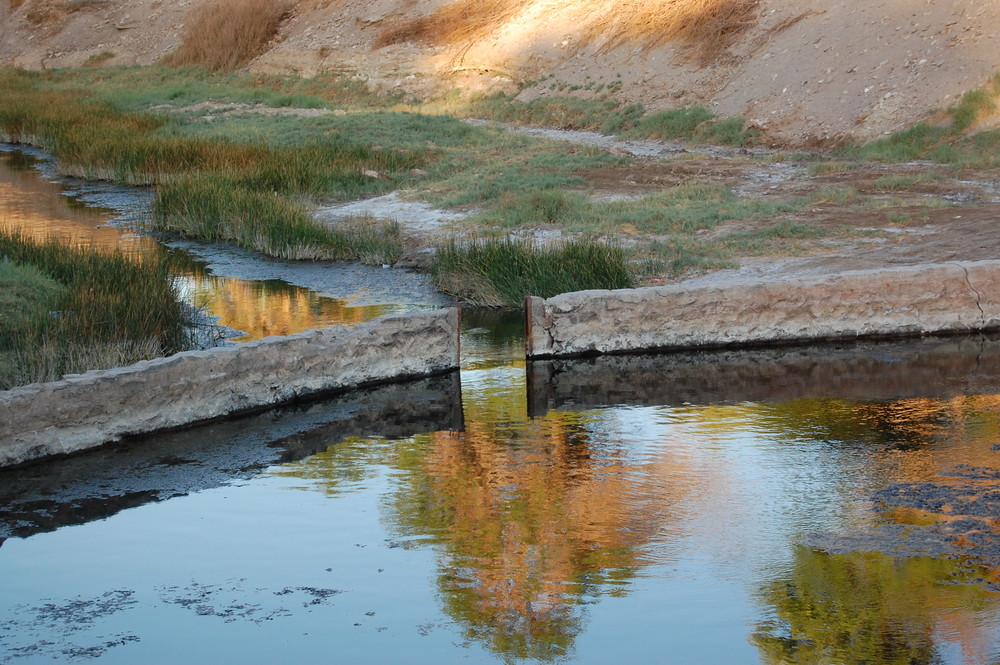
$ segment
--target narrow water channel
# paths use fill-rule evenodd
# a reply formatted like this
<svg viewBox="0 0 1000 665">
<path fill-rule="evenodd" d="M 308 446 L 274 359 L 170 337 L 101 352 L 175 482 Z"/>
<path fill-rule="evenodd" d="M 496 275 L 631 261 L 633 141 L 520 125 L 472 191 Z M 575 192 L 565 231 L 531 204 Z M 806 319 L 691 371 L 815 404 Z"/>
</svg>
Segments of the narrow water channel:
<svg viewBox="0 0 1000 665">
<path fill-rule="evenodd" d="M 154 236 L 139 232 L 151 211 L 152 191 L 55 177 L 51 159 L 38 151 L 18 149 L 0 144 L 0 228 L 12 228 L 39 239 L 55 238 L 103 251 L 118 249 L 135 254 L 170 252 L 181 268 L 176 277 L 183 298 L 231 330 L 231 341 L 244 341 L 274 335 L 285 335 L 327 325 L 359 323 L 392 312 L 446 305 L 449 301 L 436 293 L 423 275 L 354 264 L 324 264 L 270 260 L 235 248 Z"/>
<path fill-rule="evenodd" d="M 0 473 L 0 663 L 521 663 L 936 663 L 956 665 L 1000 663 L 1000 339 L 988 336 L 525 363 L 519 317 L 466 311 L 461 373 L 358 392 L 236 420 L 140 439 L 63 460 Z M 251 319 L 272 320 L 269 298 L 250 298 Z"/>
</svg>

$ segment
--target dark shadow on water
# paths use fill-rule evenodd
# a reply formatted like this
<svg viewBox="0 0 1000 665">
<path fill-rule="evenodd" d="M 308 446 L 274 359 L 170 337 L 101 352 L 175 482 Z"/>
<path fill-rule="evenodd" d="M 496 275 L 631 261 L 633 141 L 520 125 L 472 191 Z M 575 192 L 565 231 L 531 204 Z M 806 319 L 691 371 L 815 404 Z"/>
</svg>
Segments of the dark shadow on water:
<svg viewBox="0 0 1000 665">
<path fill-rule="evenodd" d="M 528 407 L 531 417 L 541 417 L 551 410 L 583 410 L 616 405 L 643 406 L 783 401 L 804 398 L 837 398 L 864 401 L 918 397 L 947 397 L 996 391 L 1000 385 L 1000 334 L 971 336 L 931 337 L 899 341 L 871 341 L 762 349 L 686 352 L 663 354 L 606 356 L 584 359 L 528 361 L 527 367 Z"/>
<path fill-rule="evenodd" d="M 190 429 L 138 438 L 75 456 L 0 472 L 0 542 L 7 537 L 22 537 L 108 517 L 125 509 L 226 484 L 235 479 L 250 478 L 269 466 L 305 458 L 351 437 L 402 438 L 431 431 L 462 431 L 463 421 L 459 373 L 455 372 L 441 376 L 355 391 L 321 401 L 268 411 L 252 416 L 208 424 Z"/>
</svg>

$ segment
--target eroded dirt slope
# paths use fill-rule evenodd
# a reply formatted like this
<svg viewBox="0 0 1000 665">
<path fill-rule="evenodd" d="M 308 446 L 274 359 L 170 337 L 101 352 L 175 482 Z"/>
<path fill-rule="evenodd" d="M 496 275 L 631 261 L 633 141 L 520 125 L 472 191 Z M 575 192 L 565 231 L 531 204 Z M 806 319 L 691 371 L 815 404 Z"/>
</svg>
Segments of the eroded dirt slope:
<svg viewBox="0 0 1000 665">
<path fill-rule="evenodd" d="M 791 145 L 843 138 L 867 139 L 916 122 L 934 108 L 946 107 L 1000 69 L 1000 49 L 996 48 L 1000 22 L 1000 3 L 953 0 L 761 0 L 752 4 L 750 19 L 730 46 L 706 57 L 696 44 L 676 39 L 661 45 L 643 35 L 622 39 L 623 12 L 632 4 L 605 0 L 493 0 L 500 7 L 489 20 L 448 40 L 405 39 L 406 30 L 416 19 L 439 20 L 441 10 L 462 0 L 300 0 L 269 50 L 250 65 L 251 69 L 309 75 L 325 70 L 341 70 L 382 86 L 424 94 L 460 87 L 468 89 L 515 88 L 525 81 L 545 79 L 522 94 L 526 97 L 551 94 L 599 95 L 611 89 L 622 100 L 642 102 L 651 110 L 702 103 L 722 115 L 744 115 L 774 141 Z M 43 68 L 79 65 L 104 52 L 109 64 L 152 63 L 179 46 L 191 12 L 211 0 L 0 0 L 0 63 Z M 660 0 L 642 7 L 682 5 L 696 0 Z"/>
</svg>

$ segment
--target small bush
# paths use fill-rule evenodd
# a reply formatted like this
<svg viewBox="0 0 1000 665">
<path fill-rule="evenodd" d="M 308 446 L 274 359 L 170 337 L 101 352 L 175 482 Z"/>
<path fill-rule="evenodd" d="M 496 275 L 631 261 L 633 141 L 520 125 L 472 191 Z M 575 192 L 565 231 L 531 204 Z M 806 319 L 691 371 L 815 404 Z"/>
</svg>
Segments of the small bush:
<svg viewBox="0 0 1000 665">
<path fill-rule="evenodd" d="M 720 119 L 704 107 L 696 106 L 663 111 L 645 117 L 635 122 L 634 128 L 625 134 L 629 136 L 644 138 L 669 139 L 721 145 L 744 146 L 751 144 L 756 136 L 754 131 L 746 128 L 746 120 L 740 116 Z"/>
<path fill-rule="evenodd" d="M 439 289 L 473 305 L 495 307 L 519 307 L 527 295 L 546 297 L 578 290 L 631 288 L 635 283 L 627 267 L 625 250 L 619 247 L 588 241 L 574 241 L 551 247 L 541 248 L 522 241 L 502 238 L 498 239 L 483 239 L 464 244 L 454 242 L 439 248 L 431 269 L 432 278 Z"/>
<path fill-rule="evenodd" d="M 289 14 L 294 6 L 292 0 L 219 0 L 212 4 L 204 5 L 194 10 L 187 20 L 189 27 L 181 46 L 163 61 L 171 66 L 201 65 L 212 71 L 230 71 L 242 67 L 264 52 L 277 33 L 282 22 Z"/>
<path fill-rule="evenodd" d="M 458 0 L 443 4 L 431 15 L 403 21 L 389 26 L 376 37 L 373 47 L 380 48 L 393 44 L 408 42 L 418 43 L 445 44 L 471 41 L 478 37 L 493 32 L 520 11 L 525 0 Z"/>
<path fill-rule="evenodd" d="M 926 158 L 931 151 L 948 133 L 947 129 L 922 123 L 918 123 L 912 127 L 895 133 L 888 137 L 855 149 L 846 151 L 849 156 L 855 156 L 861 159 L 897 163 Z"/>
<path fill-rule="evenodd" d="M 510 194 L 502 198 L 497 212 L 502 224 L 509 226 L 567 223 L 582 215 L 586 206 L 586 199 L 582 194 L 553 189 L 549 190 L 534 191 L 520 195 Z"/>
<path fill-rule="evenodd" d="M 693 141 L 700 143 L 744 147 L 753 143 L 758 132 L 746 128 L 746 119 L 741 117 L 731 117 L 718 120 L 711 120 L 701 125 L 694 134 Z"/>
<path fill-rule="evenodd" d="M 0 260 L 0 309 L 4 313 L 0 320 L 0 348 L 9 347 L 14 344 L 14 340 L 23 339 L 39 327 L 49 323 L 50 312 L 57 310 L 59 301 L 64 294 L 66 288 L 38 269 L 29 265 L 15 264 L 7 260 Z"/>
<path fill-rule="evenodd" d="M 613 135 L 620 134 L 633 128 L 641 119 L 645 114 L 644 106 L 640 103 L 633 103 L 617 109 L 611 112 L 605 120 L 600 129 L 601 133 L 607 135 Z"/>
<path fill-rule="evenodd" d="M 819 161 L 808 164 L 807 173 L 812 176 L 828 175 L 845 173 L 858 168 L 857 164 L 852 162 L 838 161 Z"/>
<path fill-rule="evenodd" d="M 943 174 L 933 173 L 922 173 L 913 175 L 899 174 L 895 174 L 884 176 L 878 179 L 873 183 L 873 187 L 876 192 L 884 192 L 906 190 L 916 186 L 930 183 L 944 178 Z"/>
<path fill-rule="evenodd" d="M 675 139 L 685 140 L 693 137 L 698 126 L 714 118 L 713 114 L 702 106 L 684 108 L 668 110 L 652 114 L 643 118 L 636 123 L 635 128 L 628 134 L 644 138 Z"/>
<path fill-rule="evenodd" d="M 620 106 L 619 102 L 610 100 L 600 101 L 568 96 L 541 97 L 528 102 L 514 101 L 511 96 L 500 92 L 473 100 L 462 110 L 464 114 L 498 121 L 573 130 L 596 130 L 604 125 Z"/>
<path fill-rule="evenodd" d="M 959 133 L 969 128 L 982 117 L 997 110 L 996 104 L 990 91 L 984 88 L 977 88 L 964 94 L 957 107 L 952 110 L 952 132 Z"/>
</svg>

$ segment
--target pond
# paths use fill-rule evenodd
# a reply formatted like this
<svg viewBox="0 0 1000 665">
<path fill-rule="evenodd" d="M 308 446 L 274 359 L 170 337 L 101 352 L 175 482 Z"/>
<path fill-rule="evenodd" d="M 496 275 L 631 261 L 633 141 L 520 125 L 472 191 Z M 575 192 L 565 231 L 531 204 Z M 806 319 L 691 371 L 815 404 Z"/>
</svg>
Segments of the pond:
<svg viewBox="0 0 1000 665">
<path fill-rule="evenodd" d="M 450 375 L 356 392 L 234 420 L 124 442 L 88 454 L 0 473 L 0 662 L 197 663 L 522 663 L 996 663 L 1000 654 L 1000 338 L 978 336 L 526 363 L 519 316 L 465 312 L 462 370 Z M 268 298 L 255 298 L 252 319 L 272 320 Z"/>
</svg>

